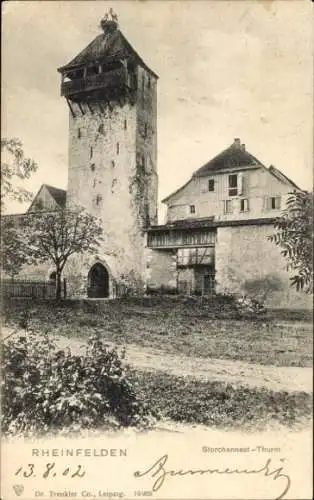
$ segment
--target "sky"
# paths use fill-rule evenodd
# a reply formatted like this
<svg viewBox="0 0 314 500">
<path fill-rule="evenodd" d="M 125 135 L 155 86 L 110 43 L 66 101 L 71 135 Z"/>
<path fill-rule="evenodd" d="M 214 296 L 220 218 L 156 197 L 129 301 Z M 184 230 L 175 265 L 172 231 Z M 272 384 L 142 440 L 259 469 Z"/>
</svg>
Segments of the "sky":
<svg viewBox="0 0 314 500">
<path fill-rule="evenodd" d="M 188 180 L 194 171 L 231 144 L 236 136 L 246 145 L 247 150 L 267 166 L 274 164 L 302 188 L 311 190 L 313 164 L 313 2 L 306 0 L 215 0 L 95 1 L 67 1 L 11 1 L 2 3 L 2 136 L 22 139 L 26 155 L 36 160 L 40 167 L 28 183 L 28 188 L 35 194 L 43 182 L 65 189 L 67 184 L 68 144 L 68 108 L 64 99 L 60 97 L 60 76 L 56 69 L 67 63 L 100 33 L 99 21 L 110 6 L 118 13 L 120 29 L 152 70 L 158 74 L 158 153 L 159 201 Z M 22 212 L 27 207 L 13 203 L 8 208 L 8 212 Z"/>
</svg>

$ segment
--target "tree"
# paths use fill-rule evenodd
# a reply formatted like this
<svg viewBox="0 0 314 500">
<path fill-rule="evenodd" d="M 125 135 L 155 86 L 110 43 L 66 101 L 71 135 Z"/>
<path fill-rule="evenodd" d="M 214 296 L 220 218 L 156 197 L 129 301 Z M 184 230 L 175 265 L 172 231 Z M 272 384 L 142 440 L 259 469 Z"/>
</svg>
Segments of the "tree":
<svg viewBox="0 0 314 500">
<path fill-rule="evenodd" d="M 50 261 L 54 264 L 56 275 L 56 298 L 58 301 L 61 297 L 61 278 L 62 272 L 69 258 L 74 254 L 91 253 L 95 253 L 102 240 L 102 229 L 100 224 L 96 218 L 79 208 L 61 209 L 51 212 L 36 212 L 28 214 L 24 226 L 24 236 L 27 249 L 28 258 L 34 263 L 38 263 Z"/>
<path fill-rule="evenodd" d="M 9 197 L 20 202 L 30 201 L 32 196 L 30 192 L 19 185 L 19 181 L 30 178 L 31 174 L 36 171 L 38 167 L 34 160 L 26 157 L 23 150 L 23 144 L 18 138 L 2 138 L 1 142 L 1 207 Z"/>
<path fill-rule="evenodd" d="M 282 249 L 281 253 L 288 260 L 287 270 L 292 270 L 296 273 L 290 278 L 292 286 L 295 286 L 297 290 L 304 290 L 310 294 L 313 290 L 313 194 L 305 191 L 295 191 L 289 195 L 287 202 L 287 206 L 280 217 L 275 222 L 276 233 L 267 238 Z"/>
<path fill-rule="evenodd" d="M 23 234 L 23 232 L 20 227 L 20 220 L 15 217 L 8 216 L 1 219 L 1 269 L 13 279 L 20 271 L 24 264 L 27 264 L 29 260 L 27 248 Z"/>
</svg>

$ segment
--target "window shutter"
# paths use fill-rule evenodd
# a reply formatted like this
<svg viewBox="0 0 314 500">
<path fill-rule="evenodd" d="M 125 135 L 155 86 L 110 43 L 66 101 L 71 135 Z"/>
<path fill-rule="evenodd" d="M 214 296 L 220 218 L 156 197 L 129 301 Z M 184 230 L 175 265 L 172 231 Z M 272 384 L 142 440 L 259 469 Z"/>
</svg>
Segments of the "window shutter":
<svg viewBox="0 0 314 500">
<path fill-rule="evenodd" d="M 242 173 L 239 173 L 238 176 L 238 195 L 243 195 L 243 185 L 244 177 Z"/>
</svg>

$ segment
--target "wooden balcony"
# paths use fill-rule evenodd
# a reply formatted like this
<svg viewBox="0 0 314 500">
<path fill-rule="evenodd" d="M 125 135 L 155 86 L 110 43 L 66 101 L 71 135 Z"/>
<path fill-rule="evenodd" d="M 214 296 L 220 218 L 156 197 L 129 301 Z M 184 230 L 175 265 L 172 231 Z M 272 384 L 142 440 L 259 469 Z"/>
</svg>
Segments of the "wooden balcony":
<svg viewBox="0 0 314 500">
<path fill-rule="evenodd" d="M 166 249 L 190 247 L 214 247 L 216 238 L 216 230 L 208 228 L 204 230 L 196 229 L 157 229 L 150 229 L 147 234 L 147 247 L 155 249 Z"/>
<path fill-rule="evenodd" d="M 78 96 L 82 93 L 91 92 L 99 90 L 110 90 L 131 88 L 128 82 L 127 74 L 124 68 L 120 68 L 118 69 L 98 74 L 87 76 L 84 78 L 68 81 L 61 84 L 61 95 L 70 98 Z"/>
</svg>

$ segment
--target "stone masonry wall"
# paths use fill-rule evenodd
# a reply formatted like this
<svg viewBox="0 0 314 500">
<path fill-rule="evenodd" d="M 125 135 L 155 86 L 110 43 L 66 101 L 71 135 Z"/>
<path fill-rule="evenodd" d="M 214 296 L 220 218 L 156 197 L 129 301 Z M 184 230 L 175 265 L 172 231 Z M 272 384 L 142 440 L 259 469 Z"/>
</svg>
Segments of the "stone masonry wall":
<svg viewBox="0 0 314 500">
<path fill-rule="evenodd" d="M 155 250 L 146 248 L 145 252 L 146 262 L 146 286 L 148 290 L 157 290 L 172 291 L 176 290 L 177 284 L 176 254 L 176 250 Z"/>
<path fill-rule="evenodd" d="M 223 227 L 217 229 L 216 255 L 216 269 L 217 291 L 249 295 L 265 302 L 266 306 L 271 307 L 304 309 L 312 307 L 311 297 L 302 292 L 296 292 L 290 285 L 289 278 L 290 274 L 286 270 L 286 262 L 280 253 L 280 249 L 271 242 L 267 240 L 267 236 L 273 234 L 274 230 L 273 225 L 253 225 L 233 227 Z"/>
<path fill-rule="evenodd" d="M 119 268 L 119 274 L 116 279 L 122 274 L 133 275 L 135 281 L 142 280 L 145 268 L 143 259 L 144 245 L 144 238 L 143 225 L 135 198 L 136 186 L 132 183 L 136 172 L 136 106 L 125 100 L 123 103 L 111 103 L 110 107 L 104 102 L 99 105 L 92 104 L 92 113 L 83 102 L 81 105 L 85 114 L 83 115 L 79 107 L 72 104 L 76 117 L 70 116 L 69 161 L 69 174 L 67 203 L 83 206 L 93 215 L 101 219 L 104 232 L 105 240 L 99 252 L 99 261 L 104 260 L 107 255 L 114 259 L 116 263 L 115 268 Z M 75 273 L 70 273 L 69 277 L 70 281 L 77 276 L 77 268 Z"/>
</svg>

